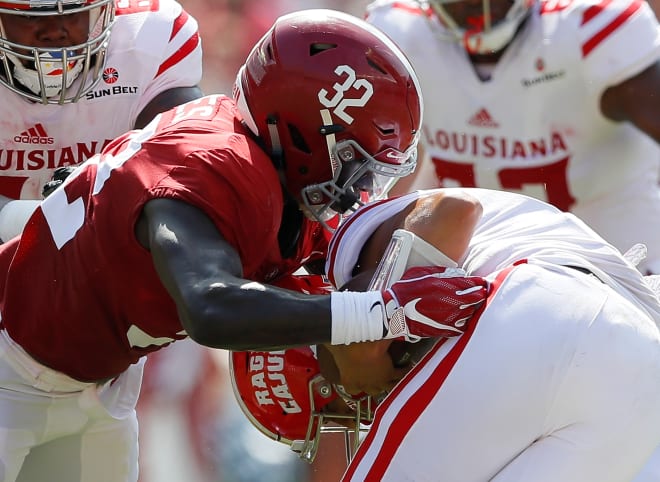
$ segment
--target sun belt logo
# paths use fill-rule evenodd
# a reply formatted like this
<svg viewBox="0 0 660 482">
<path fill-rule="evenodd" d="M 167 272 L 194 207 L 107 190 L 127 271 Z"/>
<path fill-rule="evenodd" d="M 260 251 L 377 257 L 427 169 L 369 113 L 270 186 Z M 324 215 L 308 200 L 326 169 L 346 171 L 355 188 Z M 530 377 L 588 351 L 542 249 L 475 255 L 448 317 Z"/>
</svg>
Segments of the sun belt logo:
<svg viewBox="0 0 660 482">
<path fill-rule="evenodd" d="M 42 124 L 39 123 L 34 126 L 23 132 L 13 138 L 14 142 L 18 143 L 29 144 L 34 144 L 49 145 L 54 143 L 54 139 L 47 134 Z"/>
<path fill-rule="evenodd" d="M 347 65 L 340 65 L 335 68 L 334 73 L 341 77 L 346 76 L 342 83 L 337 82 L 333 84 L 334 94 L 331 98 L 328 98 L 328 91 L 322 88 L 318 93 L 318 98 L 321 104 L 328 109 L 332 109 L 332 113 L 348 124 L 352 124 L 354 118 L 345 111 L 349 107 L 353 107 L 360 108 L 365 106 L 373 94 L 373 86 L 367 79 L 358 79 L 354 69 Z"/>
<path fill-rule="evenodd" d="M 120 75 L 116 68 L 109 66 L 103 70 L 102 75 L 103 83 L 98 84 L 96 88 L 92 91 L 88 92 L 84 97 L 88 100 L 92 100 L 109 96 L 124 95 L 134 95 L 138 93 L 138 86 L 122 85 L 114 85 L 119 81 Z"/>
<path fill-rule="evenodd" d="M 567 72 L 563 69 L 552 71 L 546 71 L 547 66 L 543 58 L 537 58 L 534 63 L 534 69 L 539 73 L 532 78 L 521 79 L 521 84 L 525 87 L 532 87 L 536 85 L 552 81 L 558 80 L 564 77 Z"/>
<path fill-rule="evenodd" d="M 118 81 L 119 75 L 118 71 L 113 67 L 109 67 L 103 70 L 102 77 L 105 83 L 109 84 L 113 84 Z"/>
</svg>

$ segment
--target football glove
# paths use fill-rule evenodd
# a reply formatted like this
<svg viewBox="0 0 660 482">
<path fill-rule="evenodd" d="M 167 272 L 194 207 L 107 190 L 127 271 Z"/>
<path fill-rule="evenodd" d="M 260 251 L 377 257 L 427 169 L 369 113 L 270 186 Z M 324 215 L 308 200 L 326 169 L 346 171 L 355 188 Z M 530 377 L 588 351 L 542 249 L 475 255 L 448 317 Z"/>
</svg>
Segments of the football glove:
<svg viewBox="0 0 660 482">
<path fill-rule="evenodd" d="M 469 276 L 461 269 L 438 267 L 414 267 L 407 270 L 400 280 L 382 293 L 383 299 L 384 339 L 401 339 L 412 343 L 428 337 L 451 337 L 463 334 L 469 321 L 486 299 L 488 292 L 488 282 L 481 277 Z"/>
<path fill-rule="evenodd" d="M 459 335 L 465 331 L 470 320 L 485 301 L 489 290 L 488 282 L 481 277 L 469 276 L 461 269 L 440 267 L 415 267 L 407 270 L 399 281 L 393 283 L 390 288 L 380 291 L 354 292 L 331 292 L 332 325 L 331 340 L 332 345 L 384 339 L 398 339 L 411 342 L 416 342 L 423 338 L 436 337 L 451 337 Z"/>
</svg>

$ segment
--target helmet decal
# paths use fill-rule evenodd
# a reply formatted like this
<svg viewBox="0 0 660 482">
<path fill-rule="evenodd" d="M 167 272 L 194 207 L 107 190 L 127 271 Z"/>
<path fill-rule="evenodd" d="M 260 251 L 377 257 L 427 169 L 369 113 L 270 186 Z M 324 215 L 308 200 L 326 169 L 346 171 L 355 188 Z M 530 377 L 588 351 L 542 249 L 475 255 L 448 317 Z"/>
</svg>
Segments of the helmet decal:
<svg viewBox="0 0 660 482">
<path fill-rule="evenodd" d="M 302 458 L 310 462 L 315 458 L 322 433 L 340 432 L 344 434 L 348 456 L 356 450 L 359 439 L 356 435 L 356 431 L 365 429 L 364 425 L 371 422 L 373 415 L 372 399 L 363 395 L 357 398 L 345 393 L 341 387 L 332 384 L 323 377 L 313 347 L 300 347 L 274 352 L 252 351 L 230 353 L 230 376 L 235 397 L 243 413 L 260 432 L 272 439 L 286 444 Z M 343 402 L 343 409 L 335 410 L 332 403 Z"/>
<path fill-rule="evenodd" d="M 345 112 L 348 107 L 364 107 L 373 94 L 373 86 L 367 79 L 357 79 L 356 74 L 354 69 L 347 65 L 340 65 L 333 71 L 339 76 L 346 75 L 346 79 L 341 83 L 336 82 L 333 86 L 335 93 L 331 99 L 327 98 L 328 93 L 325 88 L 319 91 L 318 98 L 322 105 L 329 109 L 333 109 L 332 113 L 349 125 L 353 122 L 354 118 Z M 345 97 L 344 95 L 350 88 L 358 92 L 362 91 L 359 97 Z"/>
<path fill-rule="evenodd" d="M 239 74 L 233 91 L 239 114 L 252 132 L 259 136 L 281 170 L 284 187 L 300 204 L 304 214 L 330 228 L 327 221 L 354 209 L 365 202 L 384 196 L 397 179 L 412 172 L 415 167 L 423 105 L 418 79 L 406 57 L 385 34 L 363 20 L 346 13 L 324 9 L 298 11 L 281 17 L 253 48 Z"/>
<path fill-rule="evenodd" d="M 287 384 L 286 379 L 282 372 L 284 367 L 283 351 L 278 352 L 257 352 L 252 354 L 248 359 L 248 370 L 251 375 L 250 378 L 256 401 L 260 406 L 269 405 L 278 405 L 283 412 L 288 414 L 299 413 L 303 410 L 292 396 Z"/>
</svg>

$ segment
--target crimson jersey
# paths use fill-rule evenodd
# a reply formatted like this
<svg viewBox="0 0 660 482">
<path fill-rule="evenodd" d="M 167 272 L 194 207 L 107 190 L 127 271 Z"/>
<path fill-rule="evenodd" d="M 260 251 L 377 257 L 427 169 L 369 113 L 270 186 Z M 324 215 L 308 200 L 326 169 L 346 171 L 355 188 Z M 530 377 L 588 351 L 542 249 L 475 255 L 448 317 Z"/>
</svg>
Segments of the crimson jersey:
<svg viewBox="0 0 660 482">
<path fill-rule="evenodd" d="M 145 203 L 154 198 L 174 198 L 193 205 L 205 212 L 225 238 L 239 253 L 246 279 L 268 282 L 298 269 L 304 261 L 321 257 L 326 250 L 326 238 L 319 224 L 305 220 L 295 255 L 283 260 L 277 242 L 283 207 L 282 189 L 271 160 L 256 144 L 237 119 L 233 101 L 225 96 L 208 96 L 181 106 L 160 116 L 144 129 L 130 132 L 109 144 L 101 156 L 92 158 L 67 179 L 66 183 L 43 202 L 28 222 L 22 236 L 0 247 L 0 265 L 8 269 L 1 295 L 2 321 L 10 336 L 38 361 L 80 380 L 97 380 L 116 376 L 142 356 L 186 335 L 177 315 L 177 308 L 159 280 L 150 255 L 139 243 L 134 234 L 134 227 Z M 40 286 L 38 299 L 25 286 Z"/>
<path fill-rule="evenodd" d="M 133 128 L 140 112 L 159 94 L 173 88 L 194 86 L 200 81 L 202 72 L 202 52 L 197 22 L 174 0 L 116 0 L 116 16 L 106 54 L 107 58 L 102 78 L 88 94 L 75 103 L 63 105 L 47 105 L 31 102 L 8 89 L 0 88 L 0 195 L 15 199 L 41 199 L 41 190 L 56 168 L 78 164 L 99 152 L 113 139 Z M 70 89 L 78 89 L 79 78 Z"/>
</svg>

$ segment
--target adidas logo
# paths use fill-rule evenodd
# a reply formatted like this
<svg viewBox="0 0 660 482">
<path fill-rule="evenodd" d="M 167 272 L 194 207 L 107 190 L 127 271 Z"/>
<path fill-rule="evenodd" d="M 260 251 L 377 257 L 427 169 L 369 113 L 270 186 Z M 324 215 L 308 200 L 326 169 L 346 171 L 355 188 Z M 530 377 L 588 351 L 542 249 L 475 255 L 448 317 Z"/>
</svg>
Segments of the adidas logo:
<svg viewBox="0 0 660 482">
<path fill-rule="evenodd" d="M 482 107 L 482 109 L 472 116 L 468 122 L 471 125 L 482 127 L 499 127 L 499 124 L 494 120 L 486 109 Z"/>
<path fill-rule="evenodd" d="M 54 143 L 54 139 L 47 134 L 42 124 L 38 123 L 38 124 L 14 137 L 13 139 L 15 143 L 34 144 L 48 145 Z"/>
</svg>

